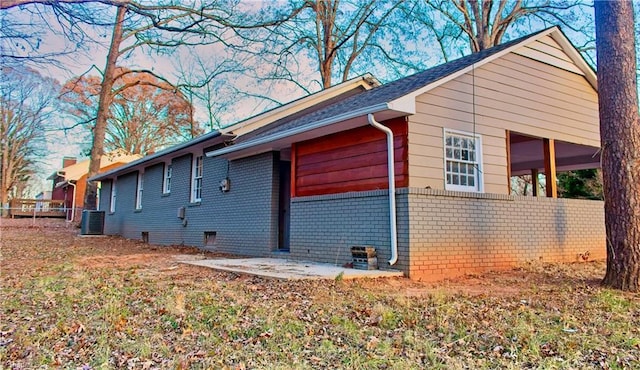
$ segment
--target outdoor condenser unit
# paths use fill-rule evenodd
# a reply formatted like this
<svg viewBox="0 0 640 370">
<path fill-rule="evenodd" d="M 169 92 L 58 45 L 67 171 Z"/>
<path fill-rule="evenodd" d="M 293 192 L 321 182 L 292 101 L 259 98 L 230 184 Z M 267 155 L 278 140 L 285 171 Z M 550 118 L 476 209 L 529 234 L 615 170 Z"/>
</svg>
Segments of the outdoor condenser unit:
<svg viewBox="0 0 640 370">
<path fill-rule="evenodd" d="M 105 213 L 104 211 L 90 210 L 83 210 L 82 214 L 81 227 L 81 235 L 102 235 L 104 231 L 104 221 Z"/>
</svg>

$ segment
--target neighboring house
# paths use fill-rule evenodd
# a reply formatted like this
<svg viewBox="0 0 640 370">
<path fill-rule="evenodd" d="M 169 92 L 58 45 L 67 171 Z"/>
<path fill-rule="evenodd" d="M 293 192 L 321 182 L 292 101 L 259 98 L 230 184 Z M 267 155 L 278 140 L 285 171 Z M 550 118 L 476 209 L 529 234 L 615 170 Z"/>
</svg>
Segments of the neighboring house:
<svg viewBox="0 0 640 370">
<path fill-rule="evenodd" d="M 79 162 L 73 157 L 64 157 L 62 168 L 48 177 L 48 180 L 53 180 L 53 185 L 50 199 L 55 200 L 61 200 L 65 202 L 65 206 L 69 211 L 68 218 L 74 219 L 72 210 L 84 208 L 84 199 L 86 187 L 87 176 L 90 160 L 86 160 Z M 114 150 L 116 151 L 104 154 L 101 160 L 100 173 L 111 170 L 135 160 L 140 159 L 142 155 L 131 155 L 121 150 Z"/>
<path fill-rule="evenodd" d="M 351 245 L 375 245 L 382 266 L 387 259 L 411 278 L 429 280 L 511 266 L 527 261 L 576 261 L 605 258 L 604 210 L 602 201 L 556 199 L 555 186 L 556 171 L 599 167 L 599 125 L 595 74 L 558 28 L 554 27 L 378 87 L 369 76 L 355 79 L 218 131 L 94 177 L 102 182 L 101 209 L 106 210 L 105 232 L 162 244 L 185 244 L 250 256 L 276 256 L 341 264 L 351 261 Z M 516 174 L 545 172 L 547 197 L 510 196 L 510 178 Z M 388 192 L 388 152 L 394 152 L 395 192 Z M 391 144 L 377 125 L 376 120 L 393 131 Z"/>
</svg>

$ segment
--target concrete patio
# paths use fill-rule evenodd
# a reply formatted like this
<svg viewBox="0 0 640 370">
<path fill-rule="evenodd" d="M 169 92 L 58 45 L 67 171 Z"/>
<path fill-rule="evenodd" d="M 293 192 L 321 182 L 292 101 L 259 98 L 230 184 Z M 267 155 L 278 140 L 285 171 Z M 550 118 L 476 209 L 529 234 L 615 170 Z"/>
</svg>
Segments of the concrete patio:
<svg viewBox="0 0 640 370">
<path fill-rule="evenodd" d="M 178 255 L 175 259 L 180 263 L 206 267 L 218 270 L 285 280 L 316 279 L 336 279 L 339 275 L 343 279 L 394 277 L 403 277 L 403 272 L 396 270 L 362 270 L 337 266 L 329 264 L 311 262 L 293 261 L 285 259 L 275 258 L 249 258 L 227 259 L 205 259 L 201 256 L 187 255 Z"/>
</svg>

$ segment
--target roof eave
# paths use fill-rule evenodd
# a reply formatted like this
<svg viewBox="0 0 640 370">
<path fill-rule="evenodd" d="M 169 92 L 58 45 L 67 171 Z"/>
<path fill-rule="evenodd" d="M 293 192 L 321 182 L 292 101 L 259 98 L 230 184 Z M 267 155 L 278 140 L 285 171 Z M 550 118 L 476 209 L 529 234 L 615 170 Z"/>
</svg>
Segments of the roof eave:
<svg viewBox="0 0 640 370">
<path fill-rule="evenodd" d="M 597 74 L 594 70 L 586 61 L 575 47 L 558 27 L 555 27 L 553 32 L 549 36 L 561 46 L 563 50 L 584 74 L 585 77 L 592 87 L 597 91 Z"/>
<path fill-rule="evenodd" d="M 294 140 L 299 135 L 324 128 L 361 117 L 366 117 L 367 114 L 393 111 L 399 115 L 409 115 L 415 113 L 415 101 L 413 109 L 404 104 L 400 104 L 394 101 L 395 105 L 386 102 L 372 106 L 366 107 L 343 114 L 318 121 L 312 124 L 302 126 L 268 135 L 216 150 L 211 151 L 204 153 L 208 157 L 229 156 L 230 154 L 244 152 L 252 154 L 258 154 L 273 149 L 269 144 L 288 139 L 287 143 Z M 257 150 L 253 149 L 260 147 L 263 149 Z M 408 112 L 401 109 L 409 109 Z"/>
<path fill-rule="evenodd" d="M 214 131 L 184 143 L 176 145 L 151 155 L 146 156 L 137 160 L 130 162 L 127 164 L 106 172 L 98 174 L 88 179 L 88 181 L 100 181 L 137 170 L 138 167 L 144 166 L 144 167 L 166 161 L 166 157 L 172 157 L 181 152 L 191 147 L 205 143 L 210 140 L 219 139 L 232 138 L 232 135 L 221 134 L 219 131 Z"/>
<path fill-rule="evenodd" d="M 302 110 L 360 86 L 368 90 L 381 84 L 370 72 L 346 81 L 315 93 L 300 98 L 280 106 L 268 111 L 246 119 L 221 129 L 222 133 L 238 133 L 238 135 L 245 134 L 242 129 L 255 125 L 259 127 L 269 123 L 288 116 L 298 111 Z"/>
</svg>

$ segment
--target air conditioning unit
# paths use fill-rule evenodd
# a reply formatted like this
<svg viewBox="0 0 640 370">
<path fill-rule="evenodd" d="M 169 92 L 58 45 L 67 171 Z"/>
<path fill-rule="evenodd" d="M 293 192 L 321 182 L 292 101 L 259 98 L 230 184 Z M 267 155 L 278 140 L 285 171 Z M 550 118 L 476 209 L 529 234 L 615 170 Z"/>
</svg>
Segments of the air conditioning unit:
<svg viewBox="0 0 640 370">
<path fill-rule="evenodd" d="M 102 235 L 104 231 L 104 223 L 105 213 L 104 211 L 90 210 L 83 210 L 82 214 L 81 225 L 81 235 Z"/>
</svg>

